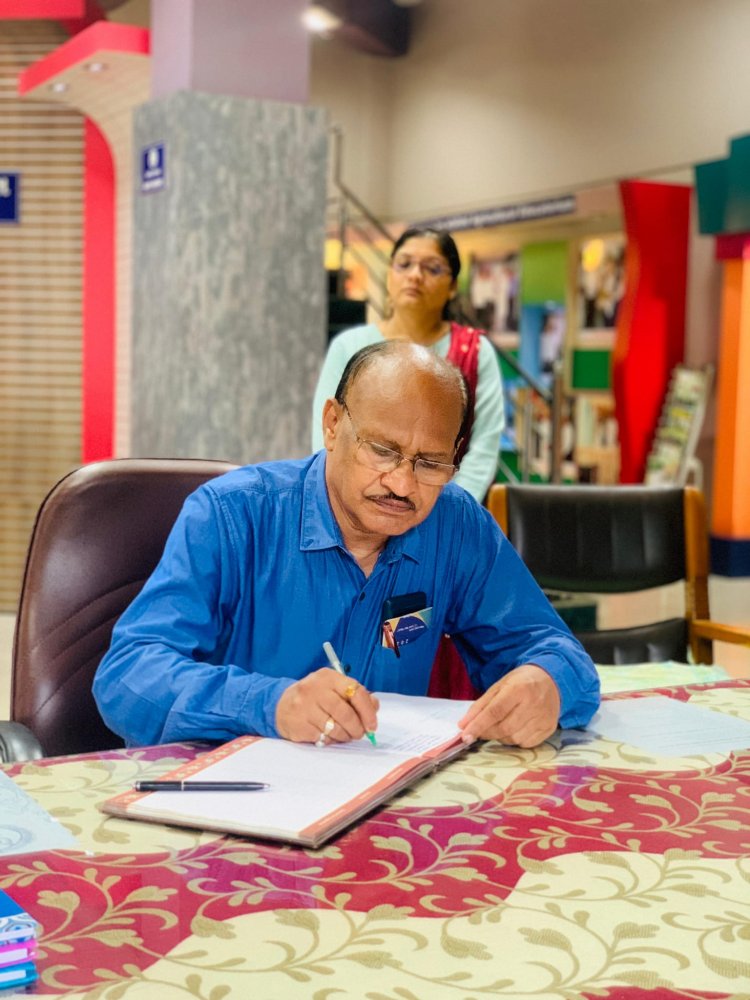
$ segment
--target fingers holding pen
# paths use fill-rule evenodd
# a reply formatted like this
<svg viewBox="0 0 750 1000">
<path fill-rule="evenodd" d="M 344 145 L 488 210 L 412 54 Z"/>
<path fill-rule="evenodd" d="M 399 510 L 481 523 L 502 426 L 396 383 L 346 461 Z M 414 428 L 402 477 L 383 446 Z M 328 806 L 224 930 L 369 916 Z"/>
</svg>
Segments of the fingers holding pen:
<svg viewBox="0 0 750 1000">
<path fill-rule="evenodd" d="M 349 678 L 346 688 L 339 692 L 345 700 L 349 701 L 357 712 L 365 728 L 364 733 L 375 746 L 375 739 L 374 730 L 377 722 L 376 716 L 373 724 L 368 729 L 368 718 L 373 718 L 373 704 L 376 714 L 379 703 L 367 691 L 370 701 L 362 701 L 361 685 Z M 343 677 L 348 677 L 348 668 L 344 667 L 331 642 L 325 641 L 322 646 L 332 669 Z"/>
<path fill-rule="evenodd" d="M 379 700 L 362 685 L 355 681 L 348 680 L 342 691 L 340 684 L 335 684 L 336 693 L 350 710 L 346 715 L 347 720 L 355 727 L 353 732 L 350 725 L 342 724 L 343 728 L 350 734 L 350 738 L 359 739 L 362 735 L 375 731 L 377 727 L 377 713 L 380 705 Z M 341 707 L 337 702 L 334 707 L 334 713 L 341 712 Z M 333 714 L 337 721 L 342 721 L 337 714 Z"/>
<path fill-rule="evenodd" d="M 345 742 L 362 738 L 368 732 L 374 731 L 377 726 L 378 700 L 360 684 L 342 676 L 331 668 L 321 668 L 291 685 L 279 699 L 276 714 L 276 727 L 281 737 L 294 741 L 319 743 L 332 742 Z"/>
</svg>

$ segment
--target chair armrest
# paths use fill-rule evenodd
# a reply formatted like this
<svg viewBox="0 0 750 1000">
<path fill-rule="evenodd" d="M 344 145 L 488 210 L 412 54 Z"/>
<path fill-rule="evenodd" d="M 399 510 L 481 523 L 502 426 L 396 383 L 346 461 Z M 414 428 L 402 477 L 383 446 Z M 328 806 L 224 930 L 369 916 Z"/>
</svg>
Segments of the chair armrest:
<svg viewBox="0 0 750 1000">
<path fill-rule="evenodd" d="M 740 626 L 725 625 L 708 620 L 696 619 L 691 624 L 691 630 L 694 635 L 705 639 L 750 646 L 750 629 Z"/>
<path fill-rule="evenodd" d="M 8 721 L 0 721 L 0 762 L 7 763 L 18 761 L 41 759 L 44 755 L 43 748 L 31 730 L 22 724 Z"/>
</svg>

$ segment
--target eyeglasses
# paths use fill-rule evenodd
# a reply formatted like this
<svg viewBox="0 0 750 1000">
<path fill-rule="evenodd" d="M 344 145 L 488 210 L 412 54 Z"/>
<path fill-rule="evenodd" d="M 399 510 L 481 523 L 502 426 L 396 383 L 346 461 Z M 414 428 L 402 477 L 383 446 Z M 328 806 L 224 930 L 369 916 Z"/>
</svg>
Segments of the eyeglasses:
<svg viewBox="0 0 750 1000">
<path fill-rule="evenodd" d="M 415 479 L 424 485 L 441 486 L 449 482 L 456 472 L 456 465 L 441 463 L 418 457 L 408 457 L 399 452 L 378 443 L 363 439 L 357 434 L 352 416 L 345 402 L 341 404 L 349 417 L 357 444 L 356 457 L 361 464 L 382 474 L 393 472 L 405 461 L 411 464 Z"/>
<path fill-rule="evenodd" d="M 407 274 L 414 266 L 418 267 L 423 276 L 434 278 L 450 274 L 451 270 L 448 266 L 442 263 L 437 259 L 418 259 L 405 255 L 394 258 L 391 263 L 392 269 L 399 274 Z"/>
</svg>

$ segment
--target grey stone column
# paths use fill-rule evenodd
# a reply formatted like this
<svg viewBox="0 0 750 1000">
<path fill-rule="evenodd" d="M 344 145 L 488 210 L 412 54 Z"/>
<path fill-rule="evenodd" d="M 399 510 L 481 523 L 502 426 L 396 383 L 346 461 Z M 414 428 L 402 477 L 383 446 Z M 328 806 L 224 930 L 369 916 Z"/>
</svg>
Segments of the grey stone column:
<svg viewBox="0 0 750 1000">
<path fill-rule="evenodd" d="M 327 144 L 325 112 L 305 105 L 185 92 L 149 102 L 135 111 L 135 148 L 139 161 L 135 173 L 133 266 L 132 455 L 221 458 L 242 463 L 303 455 L 309 451 L 310 411 L 316 377 L 325 349 L 325 279 L 323 260 Z M 158 142 L 164 149 L 164 187 L 142 194 L 140 159 L 145 148 Z"/>
</svg>

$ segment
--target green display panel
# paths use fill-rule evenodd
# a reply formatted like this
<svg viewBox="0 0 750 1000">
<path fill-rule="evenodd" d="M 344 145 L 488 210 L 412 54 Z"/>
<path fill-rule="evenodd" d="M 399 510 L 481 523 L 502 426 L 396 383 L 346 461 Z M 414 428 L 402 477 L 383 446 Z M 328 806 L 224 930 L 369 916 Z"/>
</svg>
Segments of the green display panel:
<svg viewBox="0 0 750 1000">
<path fill-rule="evenodd" d="M 518 377 L 516 372 L 506 360 L 503 356 L 497 353 L 497 358 L 499 363 L 501 376 L 504 382 L 513 380 Z M 506 352 L 517 359 L 519 353 L 517 348 L 515 348 Z"/>
<path fill-rule="evenodd" d="M 607 350 L 584 350 L 578 349 L 573 351 L 572 360 L 572 388 L 576 390 L 611 390 L 611 352 Z"/>
<path fill-rule="evenodd" d="M 566 301 L 568 270 L 568 244 L 564 242 L 548 242 L 550 243 L 530 244 L 522 248 L 520 255 L 520 305 L 544 305 L 548 303 L 563 305 Z"/>
</svg>

